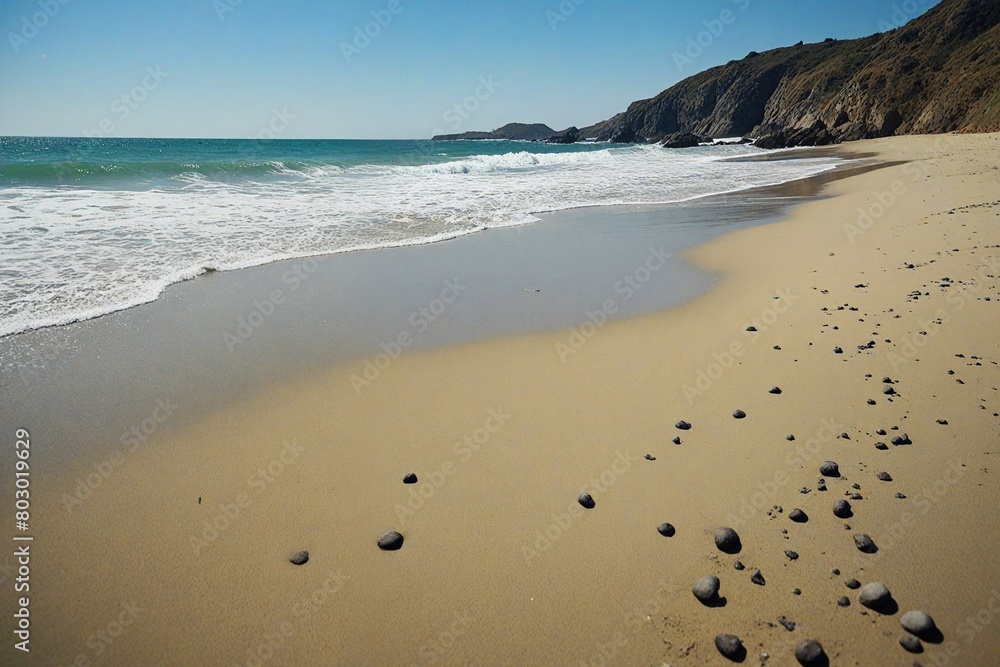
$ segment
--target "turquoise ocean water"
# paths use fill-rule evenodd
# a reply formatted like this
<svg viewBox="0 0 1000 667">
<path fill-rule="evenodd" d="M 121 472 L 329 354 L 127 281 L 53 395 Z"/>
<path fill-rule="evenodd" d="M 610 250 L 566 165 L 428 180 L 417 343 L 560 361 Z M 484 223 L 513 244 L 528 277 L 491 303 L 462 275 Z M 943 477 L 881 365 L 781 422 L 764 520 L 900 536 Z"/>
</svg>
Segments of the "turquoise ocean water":
<svg viewBox="0 0 1000 667">
<path fill-rule="evenodd" d="M 836 159 L 822 158 L 759 162 L 729 161 L 725 158 L 757 154 L 759 149 L 737 145 L 668 150 L 653 146 L 594 144 L 553 145 L 503 141 L 228 140 L 191 139 L 89 139 L 0 137 L 0 335 L 85 319 L 153 300 L 166 286 L 210 270 L 231 270 L 292 257 L 431 242 L 487 229 L 533 222 L 535 213 L 585 206 L 671 202 L 797 179 L 834 168 Z"/>
</svg>

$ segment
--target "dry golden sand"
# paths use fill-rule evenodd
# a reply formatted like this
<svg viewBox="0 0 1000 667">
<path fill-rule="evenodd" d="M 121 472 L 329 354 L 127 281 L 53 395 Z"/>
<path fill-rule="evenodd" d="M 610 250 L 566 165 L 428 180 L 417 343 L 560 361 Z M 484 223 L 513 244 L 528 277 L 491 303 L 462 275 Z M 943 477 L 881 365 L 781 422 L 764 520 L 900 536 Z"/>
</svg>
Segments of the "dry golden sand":
<svg viewBox="0 0 1000 667">
<path fill-rule="evenodd" d="M 68 513 L 57 495 L 37 491 L 38 543 L 34 577 L 44 585 L 35 602 L 34 664 L 69 664 L 80 655 L 94 664 L 238 665 L 535 664 L 703 665 L 725 663 L 712 644 L 716 633 L 739 634 L 749 654 L 746 663 L 790 664 L 795 643 L 815 637 L 836 665 L 911 665 L 915 659 L 899 647 L 901 613 L 916 608 L 933 614 L 946 640 L 917 659 L 924 665 L 992 665 L 1000 655 L 1000 572 L 997 557 L 1000 497 L 995 459 L 1000 441 L 1000 289 L 1000 135 L 891 138 L 850 146 L 909 163 L 852 177 L 827 188 L 833 197 L 799 206 L 786 221 L 729 234 L 690 253 L 690 260 L 726 276 L 708 294 L 670 312 L 604 325 L 563 360 L 573 332 L 513 337 L 401 357 L 358 394 L 350 379 L 363 365 L 319 371 L 141 445 L 95 495 Z M 901 608 L 896 615 L 865 614 L 845 580 L 885 582 Z M 705 608 L 690 593 L 691 584 L 705 573 L 721 578 L 725 607 Z M 717 552 L 711 534 L 720 524 L 736 527 L 744 545 L 738 557 Z M 878 451 L 876 429 L 898 425 L 914 444 Z M 856 234 L 858 212 L 895 188 L 894 202 Z M 834 518 L 830 507 L 857 483 L 862 494 L 849 521 Z M 818 465 L 834 459 L 846 477 L 817 492 Z M 407 538 L 400 552 L 380 552 L 375 540 L 392 528 Z M 854 532 L 870 534 L 881 551 L 868 556 L 854 548 Z M 49 489 L 70 488 L 79 471 L 44 479 Z M 583 489 L 593 493 L 597 508 L 584 512 L 575 502 Z M 301 548 L 311 552 L 308 564 L 293 567 L 287 557 Z M 892 402 L 881 392 L 883 375 L 898 381 Z M 796 506 L 809 513 L 808 524 L 792 523 L 786 516 Z M 655 530 L 665 520 L 677 527 L 670 539 Z M 752 585 L 749 574 L 759 566 L 767 585 Z M 408 487 L 400 479 L 412 469 L 422 482 Z M 776 622 L 782 615 L 798 624 L 791 633 Z M 694 424 L 690 432 L 674 429 L 679 418 Z M 124 601 L 142 609 L 120 614 Z"/>
</svg>

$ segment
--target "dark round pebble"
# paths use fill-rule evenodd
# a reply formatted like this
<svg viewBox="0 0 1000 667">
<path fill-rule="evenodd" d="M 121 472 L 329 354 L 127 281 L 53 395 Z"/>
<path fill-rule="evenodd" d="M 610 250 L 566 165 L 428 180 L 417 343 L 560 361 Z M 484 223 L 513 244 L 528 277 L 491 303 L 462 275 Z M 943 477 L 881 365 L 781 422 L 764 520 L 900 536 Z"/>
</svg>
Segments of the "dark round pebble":
<svg viewBox="0 0 1000 667">
<path fill-rule="evenodd" d="M 852 516 L 851 504 L 846 500 L 842 499 L 838 499 L 834 504 L 833 508 L 833 512 L 836 517 L 845 519 Z"/>
<path fill-rule="evenodd" d="M 650 454 L 646 454 L 645 457 L 646 460 L 652 461 L 656 460 L 654 456 Z"/>
<path fill-rule="evenodd" d="M 698 600 L 705 604 L 710 604 L 717 599 L 720 587 L 720 580 L 713 575 L 705 575 L 697 580 L 692 587 L 692 593 Z"/>
<path fill-rule="evenodd" d="M 805 667 L 815 667 L 821 665 L 828 664 L 822 646 L 815 640 L 809 639 L 803 641 L 797 645 L 794 651 L 794 655 L 799 664 Z"/>
<path fill-rule="evenodd" d="M 742 410 L 738 409 L 733 412 L 733 417 L 736 419 L 742 419 L 746 417 L 746 413 Z"/>
<path fill-rule="evenodd" d="M 719 652 L 728 659 L 735 661 L 741 660 L 745 654 L 745 650 L 739 637 L 727 634 L 720 634 L 715 637 L 715 645 Z"/>
<path fill-rule="evenodd" d="M 857 548 L 864 553 L 873 554 L 879 550 L 869 535 L 862 533 L 854 534 L 854 541 Z"/>
<path fill-rule="evenodd" d="M 403 481 L 406 484 L 413 484 L 417 483 L 418 479 L 416 474 L 411 472 L 404 476 Z"/>
<path fill-rule="evenodd" d="M 744 565 L 741 561 L 737 560 L 734 564 L 734 568 L 739 571 L 741 571 L 745 569 Z"/>
<path fill-rule="evenodd" d="M 873 399 L 867 399 L 867 404 L 870 405 L 876 405 L 876 401 Z"/>
<path fill-rule="evenodd" d="M 788 435 L 786 438 L 787 441 L 794 441 L 795 439 L 794 435 Z"/>
<path fill-rule="evenodd" d="M 885 585 L 879 582 L 872 582 L 861 587 L 859 598 L 859 602 L 864 606 L 873 609 L 877 609 L 887 604 L 892 598 L 891 593 Z"/>
<path fill-rule="evenodd" d="M 672 441 L 674 445 L 679 445 L 681 444 L 681 440 L 679 436 L 675 436 Z"/>
<path fill-rule="evenodd" d="M 834 351 L 835 354 L 842 354 L 843 352 L 842 348 L 838 346 L 839 347 L 835 347 L 833 351 Z"/>
<path fill-rule="evenodd" d="M 720 527 L 715 530 L 714 538 L 716 546 L 723 552 L 732 554 L 737 553 L 741 550 L 742 545 L 739 537 L 735 530 L 729 527 Z"/>
<path fill-rule="evenodd" d="M 757 585 L 764 586 L 766 582 L 760 570 L 761 569 L 755 569 L 751 576 L 751 582 Z"/>
<path fill-rule="evenodd" d="M 691 424 L 683 420 L 679 420 L 681 421 L 676 422 L 675 427 L 681 430 L 687 430 L 691 429 Z"/>
<path fill-rule="evenodd" d="M 842 596 L 837 600 L 837 604 L 842 607 L 846 607 L 850 606 L 850 600 L 846 596 Z"/>
<path fill-rule="evenodd" d="M 819 472 L 826 477 L 832 477 L 836 478 L 840 477 L 840 473 L 838 463 L 831 461 L 824 461 L 819 468 Z"/>
<path fill-rule="evenodd" d="M 773 386 L 768 390 L 770 394 L 778 395 L 782 393 L 782 390 L 777 386 Z"/>
<path fill-rule="evenodd" d="M 309 559 L 309 555 L 308 551 L 303 550 L 292 553 L 288 560 L 295 565 L 302 565 L 306 563 Z"/>
<path fill-rule="evenodd" d="M 882 471 L 884 472 L 879 472 L 877 476 L 879 480 L 887 482 L 891 482 L 893 478 L 889 474 L 889 473 Z"/>
<path fill-rule="evenodd" d="M 933 618 L 927 613 L 920 611 L 909 611 L 902 616 L 901 621 L 902 627 L 908 632 L 918 637 L 928 638 L 932 638 L 937 628 Z"/>
<path fill-rule="evenodd" d="M 398 531 L 390 531 L 378 539 L 378 547 L 383 550 L 390 551 L 398 550 L 403 546 L 404 538 Z"/>
<path fill-rule="evenodd" d="M 808 521 L 808 517 L 804 511 L 800 509 L 796 508 L 789 513 L 789 519 L 795 522 L 799 523 L 803 523 Z"/>
<path fill-rule="evenodd" d="M 853 579 L 848 580 L 845 584 L 849 589 L 856 590 L 862 586 L 858 580 L 851 578 Z"/>
<path fill-rule="evenodd" d="M 792 550 L 785 550 L 784 552 L 785 554 L 788 559 L 793 561 L 798 559 L 800 555 L 796 552 Z"/>
<path fill-rule="evenodd" d="M 894 395 L 896 393 L 894 389 L 891 385 L 887 385 L 887 386 L 883 388 L 883 394 L 888 395 Z"/>
<path fill-rule="evenodd" d="M 665 522 L 659 525 L 657 529 L 660 534 L 666 537 L 672 537 L 675 533 L 675 529 L 673 525 Z"/>
<path fill-rule="evenodd" d="M 923 652 L 923 645 L 917 637 L 910 635 L 905 635 L 899 640 L 899 644 L 906 650 L 911 653 L 918 654 Z"/>
<path fill-rule="evenodd" d="M 579 495 L 578 501 L 584 508 L 591 509 L 595 508 L 595 502 L 591 495 L 591 494 L 584 492 Z"/>
</svg>

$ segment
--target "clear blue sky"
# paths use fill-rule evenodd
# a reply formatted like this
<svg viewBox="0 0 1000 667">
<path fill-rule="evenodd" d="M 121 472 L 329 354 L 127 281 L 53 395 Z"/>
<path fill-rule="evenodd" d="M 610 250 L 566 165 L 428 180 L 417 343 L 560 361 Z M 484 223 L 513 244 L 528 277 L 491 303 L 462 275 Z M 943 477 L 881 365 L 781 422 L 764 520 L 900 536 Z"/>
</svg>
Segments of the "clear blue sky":
<svg viewBox="0 0 1000 667">
<path fill-rule="evenodd" d="M 1 0 L 0 14 L 3 42 L 0 46 L 0 134 L 79 136 L 87 132 L 111 136 L 234 137 L 275 136 L 285 138 L 418 138 L 442 130 L 490 129 L 511 121 L 544 122 L 556 129 L 596 122 L 624 109 L 630 101 L 651 96 L 688 75 L 748 54 L 797 42 L 865 36 L 931 8 L 937 0 L 844 0 L 834 3 L 797 0 L 508 0 L 489 2 L 465 0 Z M 701 34 L 704 51 L 681 69 L 674 60 L 706 29 L 705 21 L 720 34 Z M 373 38 L 354 40 L 367 23 Z M 479 83 L 481 78 L 497 84 L 493 91 Z"/>
</svg>

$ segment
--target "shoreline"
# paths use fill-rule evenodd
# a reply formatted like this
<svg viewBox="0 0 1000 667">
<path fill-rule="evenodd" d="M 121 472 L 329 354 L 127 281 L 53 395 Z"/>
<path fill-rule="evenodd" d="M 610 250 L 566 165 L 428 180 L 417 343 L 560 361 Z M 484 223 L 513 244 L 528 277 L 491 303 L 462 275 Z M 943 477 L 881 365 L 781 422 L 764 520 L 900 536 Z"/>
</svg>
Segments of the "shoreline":
<svg viewBox="0 0 1000 667">
<path fill-rule="evenodd" d="M 1000 203 L 987 196 L 996 179 L 1000 134 L 865 141 L 889 165 L 838 180 L 775 223 L 741 227 L 685 250 L 683 257 L 716 279 L 709 290 L 676 306 L 603 322 L 569 357 L 560 358 L 559 345 L 571 345 L 569 328 L 473 340 L 403 354 L 360 394 L 350 382 L 358 362 L 306 369 L 279 381 L 257 378 L 266 390 L 154 435 L 126 453 L 88 497 L 67 509 L 62 496 L 93 465 L 47 470 L 36 513 L 48 519 L 39 540 L 77 548 L 38 553 L 37 574 L 51 596 L 36 609 L 37 639 L 48 660 L 68 661 L 85 651 L 88 630 L 133 600 L 145 613 L 108 655 L 109 664 L 130 664 L 137 655 L 166 663 L 247 664 L 271 636 L 273 663 L 538 664 L 556 656 L 566 664 L 720 664 L 711 638 L 723 632 L 741 636 L 752 664 L 763 651 L 783 665 L 801 639 L 818 639 L 834 664 L 910 664 L 913 658 L 898 645 L 900 612 L 921 608 L 935 617 L 944 643 L 926 643 L 923 659 L 986 665 L 1000 650 L 997 632 L 964 622 L 988 606 L 1000 576 L 991 563 L 969 559 L 1000 526 L 1000 491 L 992 479 L 998 432 L 998 344 L 988 325 L 1000 313 L 1000 232 L 993 225 Z M 901 609 L 893 615 L 865 611 L 845 581 L 885 581 Z M 725 606 L 703 607 L 688 591 L 706 573 L 720 577 Z M 740 533 L 744 549 L 735 557 L 715 550 L 711 532 L 728 523 Z M 405 545 L 396 553 L 379 552 L 374 540 L 392 528 L 404 533 Z M 856 492 L 853 518 L 843 521 L 829 512 L 834 500 Z M 837 460 L 842 475 L 817 488 L 819 461 Z M 862 554 L 850 538 L 869 533 L 880 551 Z M 913 445 L 875 448 L 896 433 L 910 435 Z M 308 548 L 311 560 L 300 568 L 288 564 L 289 553 Z M 575 497 L 586 489 L 597 500 L 594 510 L 580 510 Z M 601 309 L 602 291 L 589 284 L 580 291 Z M 807 512 L 806 524 L 786 519 L 795 506 Z M 596 272 L 602 254 L 577 258 Z M 883 204 L 868 226 L 857 214 Z M 677 527 L 671 538 L 655 530 L 665 520 Z M 261 364 L 278 351 L 266 346 L 256 351 Z M 408 488 L 401 477 L 412 470 L 421 482 Z M 681 418 L 694 425 L 689 432 L 673 427 Z M 759 567 L 767 584 L 750 583 Z"/>
<path fill-rule="evenodd" d="M 706 199 L 733 196 L 769 188 L 774 188 L 813 178 L 820 178 L 825 174 L 855 167 L 850 162 L 864 160 L 871 156 L 852 154 L 846 151 L 842 157 L 844 163 L 831 165 L 829 168 L 812 175 L 746 187 L 702 194 L 675 200 L 636 203 L 590 204 L 523 212 L 534 219 L 522 223 L 440 233 L 434 236 L 386 245 L 354 245 L 335 250 L 259 259 L 236 267 L 220 269 L 214 266 L 188 267 L 150 287 L 145 296 L 137 300 L 92 312 L 59 316 L 51 321 L 0 334 L 0 339 L 46 329 L 77 324 L 154 303 L 167 291 L 180 284 L 216 273 L 249 270 L 281 262 L 326 259 L 353 252 L 367 252 L 415 247 L 456 240 L 471 235 L 493 230 L 509 229 L 541 222 L 546 215 L 576 211 L 600 210 L 619 207 L 642 207 L 651 209 L 688 203 Z M 819 148 L 789 148 L 773 150 L 770 154 L 753 155 L 719 159 L 721 161 L 746 162 L 805 159 L 835 153 Z"/>
</svg>

